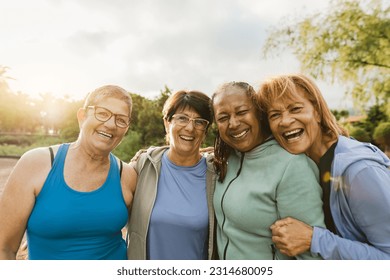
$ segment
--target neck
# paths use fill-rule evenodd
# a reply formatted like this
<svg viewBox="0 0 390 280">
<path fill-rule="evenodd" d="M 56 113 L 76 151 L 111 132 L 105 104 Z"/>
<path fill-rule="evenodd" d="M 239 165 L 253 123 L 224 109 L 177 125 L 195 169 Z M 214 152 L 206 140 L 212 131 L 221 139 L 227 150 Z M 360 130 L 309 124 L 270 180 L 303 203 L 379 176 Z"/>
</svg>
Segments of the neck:
<svg viewBox="0 0 390 280">
<path fill-rule="evenodd" d="M 315 161 L 318 165 L 321 158 L 328 150 L 337 140 L 338 139 L 334 137 L 324 136 L 324 135 L 318 139 L 320 139 L 321 140 L 316 142 L 306 154 L 308 156 L 314 161 Z"/>
<path fill-rule="evenodd" d="M 99 154 L 95 152 L 91 149 L 88 149 L 88 147 L 83 146 L 80 141 L 77 141 L 70 144 L 69 151 L 70 154 L 76 156 L 79 162 L 80 161 L 91 162 L 100 164 L 109 162 L 109 154 L 103 155 L 104 154 Z"/>
<path fill-rule="evenodd" d="M 181 166 L 192 166 L 197 164 L 201 158 L 201 154 L 197 153 L 198 154 L 188 155 L 182 155 L 175 152 L 170 149 L 169 149 L 167 153 L 168 159 L 176 165 Z"/>
</svg>

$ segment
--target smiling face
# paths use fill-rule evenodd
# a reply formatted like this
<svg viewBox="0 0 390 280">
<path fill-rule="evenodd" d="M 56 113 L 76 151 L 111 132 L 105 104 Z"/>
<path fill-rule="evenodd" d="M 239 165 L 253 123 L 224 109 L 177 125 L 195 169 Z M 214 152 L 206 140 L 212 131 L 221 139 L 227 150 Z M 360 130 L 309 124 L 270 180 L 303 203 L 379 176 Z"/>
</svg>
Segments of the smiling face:
<svg viewBox="0 0 390 280">
<path fill-rule="evenodd" d="M 195 128 L 193 120 L 189 121 L 187 125 L 184 125 L 174 118 L 170 120 L 164 119 L 164 123 L 167 134 L 169 140 L 170 148 L 170 159 L 175 162 L 180 158 L 193 158 L 197 161 L 199 157 L 199 151 L 201 144 L 205 138 L 206 134 L 206 130 L 200 129 Z M 200 114 L 193 109 L 188 106 L 184 108 L 179 108 L 175 113 L 175 115 L 183 115 L 193 119 L 202 118 Z"/>
<path fill-rule="evenodd" d="M 121 141 L 128 129 L 128 127 L 123 128 L 119 127 L 115 124 L 115 117 L 114 115 L 108 120 L 104 122 L 98 120 L 95 116 L 95 110 L 92 108 L 87 108 L 78 110 L 78 117 L 80 129 L 80 135 L 79 139 L 83 145 L 94 152 L 110 153 Z M 104 108 L 117 115 L 129 116 L 129 106 L 125 101 L 112 97 L 100 98 L 95 106 Z"/>
<path fill-rule="evenodd" d="M 251 150 L 262 142 L 262 135 L 260 129 L 260 123 L 258 118 L 256 109 L 253 104 L 251 99 L 243 89 L 234 86 L 228 88 L 224 91 L 216 94 L 213 100 L 213 107 L 216 121 L 221 139 L 232 148 L 242 152 L 246 152 Z"/>
<path fill-rule="evenodd" d="M 305 96 L 302 90 L 298 86 L 296 91 L 288 97 L 281 98 L 272 103 L 267 112 L 271 130 L 275 138 L 280 144 L 284 148 L 291 153 L 295 154 L 304 153 L 308 155 L 316 154 L 321 149 L 322 135 L 319 116 L 312 104 Z"/>
</svg>

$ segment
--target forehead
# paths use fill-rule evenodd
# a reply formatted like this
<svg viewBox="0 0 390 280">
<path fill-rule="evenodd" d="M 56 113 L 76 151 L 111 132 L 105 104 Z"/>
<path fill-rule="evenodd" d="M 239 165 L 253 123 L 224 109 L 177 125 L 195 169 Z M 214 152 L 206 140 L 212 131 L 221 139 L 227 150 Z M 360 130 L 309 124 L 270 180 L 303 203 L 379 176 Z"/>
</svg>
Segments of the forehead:
<svg viewBox="0 0 390 280">
<path fill-rule="evenodd" d="M 95 105 L 103 107 L 109 110 L 114 113 L 119 114 L 128 115 L 131 113 L 130 108 L 127 102 L 118 98 L 112 97 L 103 97 L 98 99 Z"/>
<path fill-rule="evenodd" d="M 285 92 L 283 95 L 273 99 L 270 103 L 269 110 L 288 107 L 290 105 L 296 103 L 305 103 L 309 102 L 310 103 L 308 99 L 306 97 L 304 91 L 300 88 L 298 87 L 295 91 Z"/>
<path fill-rule="evenodd" d="M 194 116 L 199 117 L 200 115 L 194 108 L 188 105 L 184 106 L 182 106 L 176 109 L 175 114 L 184 114 L 190 116 Z"/>
<path fill-rule="evenodd" d="M 219 93 L 214 97 L 213 106 L 214 109 L 216 113 L 225 111 L 229 110 L 233 110 L 239 107 L 246 106 L 251 106 L 252 104 L 252 100 L 245 91 L 240 89 L 235 88 L 231 88 L 223 92 Z"/>
</svg>

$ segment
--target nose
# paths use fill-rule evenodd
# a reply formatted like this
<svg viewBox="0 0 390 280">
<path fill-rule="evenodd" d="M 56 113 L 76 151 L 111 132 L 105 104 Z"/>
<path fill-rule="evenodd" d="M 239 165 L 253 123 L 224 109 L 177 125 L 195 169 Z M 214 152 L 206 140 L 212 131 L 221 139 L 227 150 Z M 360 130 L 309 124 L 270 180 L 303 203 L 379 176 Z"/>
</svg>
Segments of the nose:
<svg viewBox="0 0 390 280">
<path fill-rule="evenodd" d="M 232 128 L 239 126 L 240 122 L 238 118 L 235 116 L 231 116 L 229 119 L 229 126 Z"/>
<path fill-rule="evenodd" d="M 115 118 L 117 118 L 113 115 L 105 122 L 103 123 L 108 127 L 116 127 Z"/>
<path fill-rule="evenodd" d="M 283 114 L 280 122 L 280 126 L 287 127 L 288 127 L 296 120 L 288 114 Z"/>
<path fill-rule="evenodd" d="M 187 130 L 193 130 L 195 128 L 194 123 L 195 120 L 192 119 L 191 118 L 185 127 Z"/>
</svg>

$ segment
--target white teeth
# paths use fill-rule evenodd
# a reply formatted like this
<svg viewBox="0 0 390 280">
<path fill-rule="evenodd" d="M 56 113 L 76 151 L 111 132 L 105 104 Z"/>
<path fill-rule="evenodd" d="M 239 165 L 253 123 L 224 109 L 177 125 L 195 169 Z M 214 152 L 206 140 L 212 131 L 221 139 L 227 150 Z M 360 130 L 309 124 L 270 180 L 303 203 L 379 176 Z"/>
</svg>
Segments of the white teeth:
<svg viewBox="0 0 390 280">
<path fill-rule="evenodd" d="M 113 136 L 113 135 L 102 131 L 98 131 L 98 135 L 99 134 L 106 137 L 112 138 Z"/>
<path fill-rule="evenodd" d="M 238 134 L 234 135 L 231 136 L 234 138 L 239 138 L 246 134 L 247 132 L 247 130 L 244 131 Z"/>
<path fill-rule="evenodd" d="M 288 136 L 293 134 L 301 132 L 300 131 L 300 129 L 296 129 L 292 131 L 290 131 L 285 133 L 285 136 Z"/>
<path fill-rule="evenodd" d="M 184 136 L 180 136 L 183 140 L 190 141 L 194 140 L 195 138 L 194 137 Z"/>
</svg>

